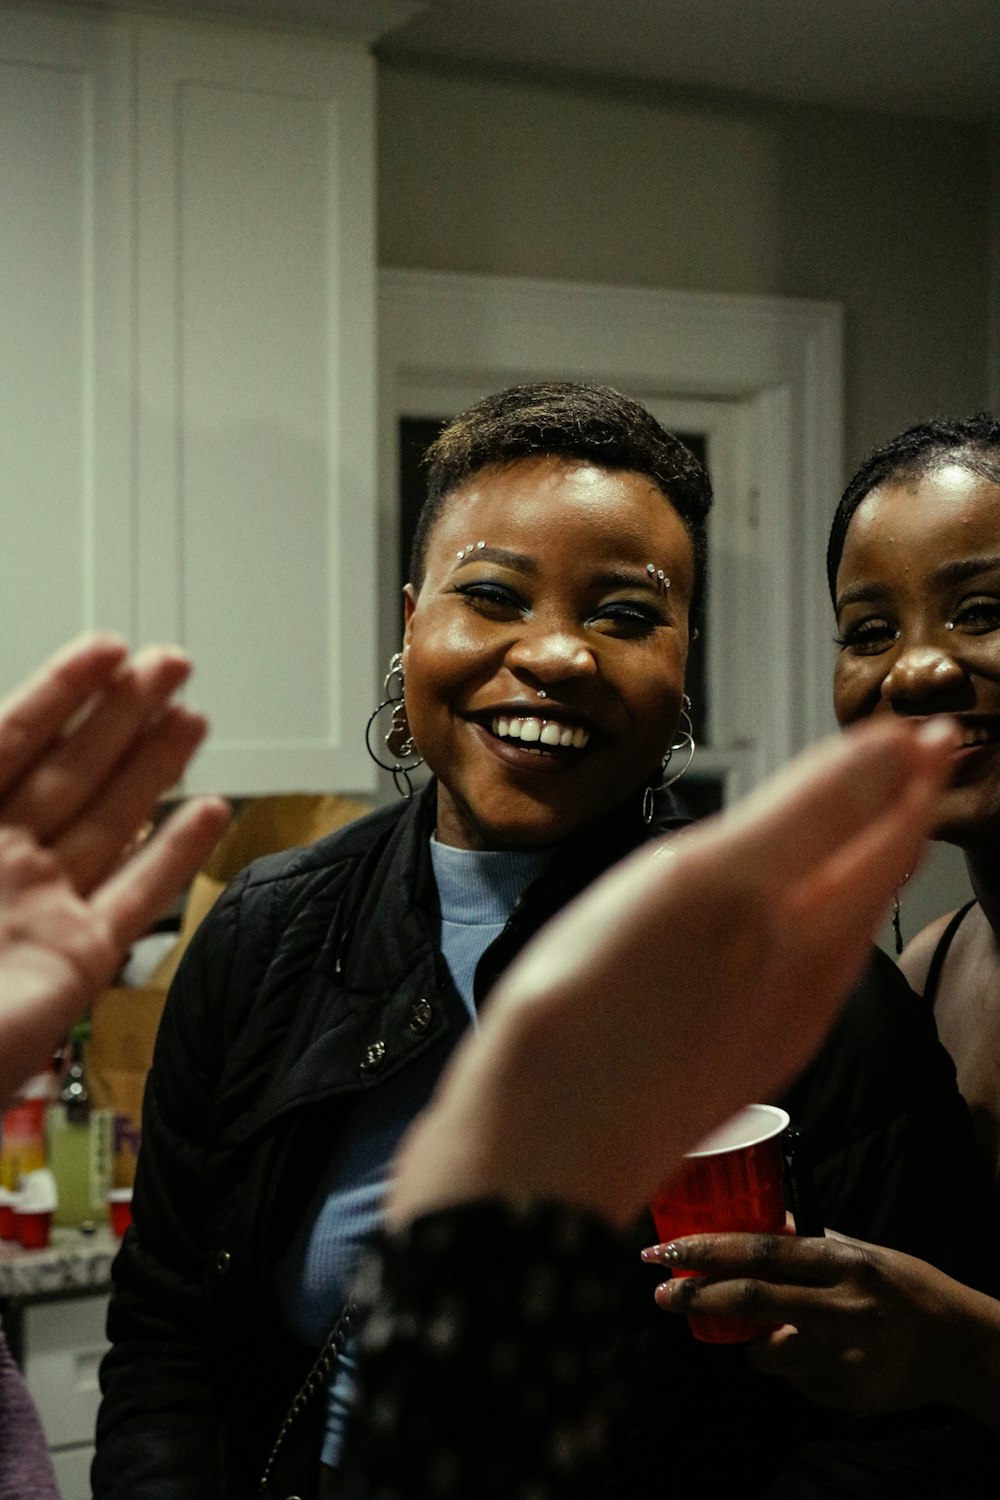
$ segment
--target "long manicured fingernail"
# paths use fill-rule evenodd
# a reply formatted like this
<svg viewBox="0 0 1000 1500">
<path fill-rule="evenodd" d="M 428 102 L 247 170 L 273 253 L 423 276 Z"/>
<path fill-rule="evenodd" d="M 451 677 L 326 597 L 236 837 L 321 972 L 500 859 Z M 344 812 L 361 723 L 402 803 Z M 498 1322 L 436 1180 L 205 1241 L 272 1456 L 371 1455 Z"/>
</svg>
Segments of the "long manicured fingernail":
<svg viewBox="0 0 1000 1500">
<path fill-rule="evenodd" d="M 641 1253 L 641 1259 L 648 1263 L 675 1264 L 681 1260 L 680 1252 L 676 1244 L 672 1242 L 665 1244 L 660 1244 L 644 1249 Z"/>
</svg>

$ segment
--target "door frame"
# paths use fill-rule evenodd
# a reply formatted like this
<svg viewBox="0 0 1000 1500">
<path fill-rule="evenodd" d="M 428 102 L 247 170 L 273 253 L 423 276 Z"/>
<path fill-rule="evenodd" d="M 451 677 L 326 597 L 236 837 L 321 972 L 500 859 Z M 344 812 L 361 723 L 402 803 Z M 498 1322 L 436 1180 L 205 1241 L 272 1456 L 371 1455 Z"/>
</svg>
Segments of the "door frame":
<svg viewBox="0 0 1000 1500">
<path fill-rule="evenodd" d="M 842 482 L 843 402 L 843 313 L 839 303 L 611 286 L 511 277 L 384 269 L 379 274 L 379 558 L 396 558 L 398 417 L 457 411 L 473 395 L 525 380 L 572 379 L 607 382 L 641 398 L 739 402 L 744 417 L 739 501 L 760 571 L 758 586 L 767 605 L 755 654 L 768 665 L 760 680 L 758 776 L 773 770 L 804 745 L 832 728 L 830 622 L 824 568 L 826 534 Z M 379 605 L 381 660 L 397 649 L 395 601 L 388 590 Z"/>
</svg>

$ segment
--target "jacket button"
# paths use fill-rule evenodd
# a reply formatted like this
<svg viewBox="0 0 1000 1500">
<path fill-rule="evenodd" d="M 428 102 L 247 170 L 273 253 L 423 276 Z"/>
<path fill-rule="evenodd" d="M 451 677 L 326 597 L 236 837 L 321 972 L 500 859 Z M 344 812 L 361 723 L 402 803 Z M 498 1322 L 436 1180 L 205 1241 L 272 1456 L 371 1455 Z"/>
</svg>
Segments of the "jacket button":
<svg viewBox="0 0 1000 1500">
<path fill-rule="evenodd" d="M 419 1034 L 425 1032 L 431 1023 L 433 1013 L 431 1005 L 425 997 L 414 1002 L 411 1010 L 409 1020 L 409 1026 L 412 1031 Z"/>
<path fill-rule="evenodd" d="M 380 1066 L 384 1058 L 386 1050 L 385 1043 L 380 1040 L 369 1045 L 366 1050 L 361 1066 L 362 1070 L 369 1071 L 376 1069 Z"/>
<path fill-rule="evenodd" d="M 232 1258 L 230 1252 L 223 1250 L 217 1254 L 215 1264 L 216 1272 L 220 1275 L 227 1275 L 231 1267 L 231 1262 Z"/>
</svg>

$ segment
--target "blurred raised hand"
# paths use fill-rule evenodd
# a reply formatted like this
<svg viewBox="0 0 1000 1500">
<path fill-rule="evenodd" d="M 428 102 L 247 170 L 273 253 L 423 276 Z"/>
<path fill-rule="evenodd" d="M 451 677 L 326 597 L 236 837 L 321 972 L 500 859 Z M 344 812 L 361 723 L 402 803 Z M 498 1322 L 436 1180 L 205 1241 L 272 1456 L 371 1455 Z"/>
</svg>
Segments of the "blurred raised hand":
<svg viewBox="0 0 1000 1500">
<path fill-rule="evenodd" d="M 113 977 L 130 945 L 159 916 L 200 866 L 225 827 L 230 811 L 221 798 L 196 797 L 176 811 L 147 843 L 142 837 L 157 800 L 176 782 L 206 733 L 206 719 L 173 699 L 191 671 L 189 659 L 174 647 L 150 647 L 131 656 L 121 640 L 95 633 L 68 644 L 0 704 L 0 1108 L 27 1074 L 36 1071 L 95 995 Z"/>
<path fill-rule="evenodd" d="M 430 1105 L 403 1143 L 389 1203 L 390 1223 L 467 1198 L 499 1196 L 519 1204 L 549 1197 L 590 1208 L 617 1225 L 629 1221 L 692 1144 L 744 1102 L 773 1095 L 810 1057 L 867 958 L 871 939 L 900 880 L 916 863 L 953 764 L 956 734 L 947 720 L 916 729 L 903 723 L 871 724 L 815 748 L 732 811 L 626 861 L 589 889 L 540 933 L 502 979 L 483 1016 L 481 1030 L 458 1050 Z"/>
</svg>

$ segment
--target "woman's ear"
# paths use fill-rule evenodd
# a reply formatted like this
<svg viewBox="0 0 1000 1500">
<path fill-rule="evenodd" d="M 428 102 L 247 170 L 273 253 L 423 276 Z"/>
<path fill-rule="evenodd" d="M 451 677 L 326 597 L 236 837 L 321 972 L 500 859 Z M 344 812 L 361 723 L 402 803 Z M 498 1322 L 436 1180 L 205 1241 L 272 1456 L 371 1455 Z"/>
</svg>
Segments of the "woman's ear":
<svg viewBox="0 0 1000 1500">
<path fill-rule="evenodd" d="M 403 587 L 404 604 L 404 630 L 403 645 L 404 651 L 409 644 L 411 633 L 411 624 L 417 602 L 418 594 L 414 584 L 408 582 Z"/>
</svg>

